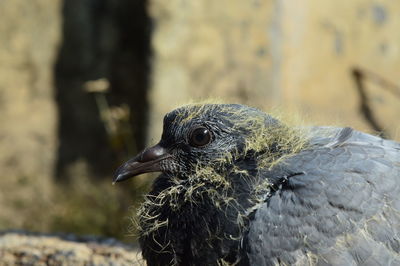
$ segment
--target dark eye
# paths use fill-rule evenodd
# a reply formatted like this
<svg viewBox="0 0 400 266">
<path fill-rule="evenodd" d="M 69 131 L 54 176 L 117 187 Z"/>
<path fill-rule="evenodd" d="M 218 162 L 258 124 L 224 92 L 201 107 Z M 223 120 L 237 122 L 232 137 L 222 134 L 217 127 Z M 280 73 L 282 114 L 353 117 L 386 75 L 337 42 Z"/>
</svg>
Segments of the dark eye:
<svg viewBox="0 0 400 266">
<path fill-rule="evenodd" d="M 190 134 L 189 137 L 189 144 L 192 146 L 197 147 L 201 147 L 206 145 L 210 143 L 212 139 L 211 133 L 207 128 L 203 127 L 198 127 L 194 129 L 193 129 Z"/>
</svg>

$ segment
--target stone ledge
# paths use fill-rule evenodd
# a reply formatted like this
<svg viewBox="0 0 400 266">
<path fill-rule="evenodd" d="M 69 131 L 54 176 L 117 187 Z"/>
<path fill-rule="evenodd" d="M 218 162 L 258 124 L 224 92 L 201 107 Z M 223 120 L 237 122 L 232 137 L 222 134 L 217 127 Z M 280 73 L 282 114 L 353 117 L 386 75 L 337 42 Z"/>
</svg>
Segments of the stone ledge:
<svg viewBox="0 0 400 266">
<path fill-rule="evenodd" d="M 92 237 L 80 237 L 72 235 L 56 235 L 38 234 L 23 232 L 9 232 L 0 233 L 0 265 L 91 265 L 145 265 L 141 257 L 139 249 L 119 242 L 114 239 L 108 239 Z"/>
</svg>

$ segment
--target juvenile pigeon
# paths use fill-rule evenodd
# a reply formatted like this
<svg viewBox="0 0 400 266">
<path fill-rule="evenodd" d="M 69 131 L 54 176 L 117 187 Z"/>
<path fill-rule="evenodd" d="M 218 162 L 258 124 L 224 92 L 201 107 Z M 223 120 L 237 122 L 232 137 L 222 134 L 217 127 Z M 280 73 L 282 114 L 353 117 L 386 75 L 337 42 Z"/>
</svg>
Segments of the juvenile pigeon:
<svg viewBox="0 0 400 266">
<path fill-rule="evenodd" d="M 145 150 L 124 164 L 116 172 L 115 179 L 116 183 L 146 172 L 161 172 L 138 212 L 139 238 L 143 256 L 149 266 L 156 265 L 394 265 L 400 265 L 400 144 L 348 128 L 318 127 L 291 127 L 257 109 L 237 104 L 195 104 L 179 108 L 165 115 L 162 138 L 158 144 Z"/>
</svg>

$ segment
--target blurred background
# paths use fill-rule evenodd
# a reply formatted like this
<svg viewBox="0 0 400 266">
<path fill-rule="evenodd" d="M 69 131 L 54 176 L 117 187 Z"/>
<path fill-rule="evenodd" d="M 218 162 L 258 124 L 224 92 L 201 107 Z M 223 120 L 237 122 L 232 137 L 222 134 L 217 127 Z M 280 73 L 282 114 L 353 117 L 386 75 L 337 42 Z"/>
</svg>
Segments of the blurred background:
<svg viewBox="0 0 400 266">
<path fill-rule="evenodd" d="M 277 0 L 200 0 L 1 0 L 0 8 L 0 230 L 21 229 L 37 232 L 65 232 L 115 237 L 127 242 L 135 240 L 131 219 L 143 195 L 148 189 L 151 178 L 145 176 L 123 184 L 111 185 L 112 174 L 118 165 L 141 149 L 159 139 L 163 115 L 179 104 L 198 99 L 213 98 L 255 106 L 267 111 L 276 108 L 299 116 L 312 124 L 348 126 L 400 140 L 400 2 L 393 0 L 305 0 L 299 1 Z"/>
</svg>

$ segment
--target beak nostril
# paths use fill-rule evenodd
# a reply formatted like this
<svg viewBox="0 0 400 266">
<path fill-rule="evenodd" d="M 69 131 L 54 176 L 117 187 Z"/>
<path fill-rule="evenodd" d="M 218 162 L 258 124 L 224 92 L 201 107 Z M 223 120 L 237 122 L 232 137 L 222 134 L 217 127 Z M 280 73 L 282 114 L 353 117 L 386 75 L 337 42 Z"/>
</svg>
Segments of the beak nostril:
<svg viewBox="0 0 400 266">
<path fill-rule="evenodd" d="M 159 158 L 164 155 L 165 155 L 166 151 L 164 148 L 158 145 L 157 145 L 147 149 L 142 152 L 138 159 L 139 162 L 146 162 L 155 160 Z"/>
</svg>

